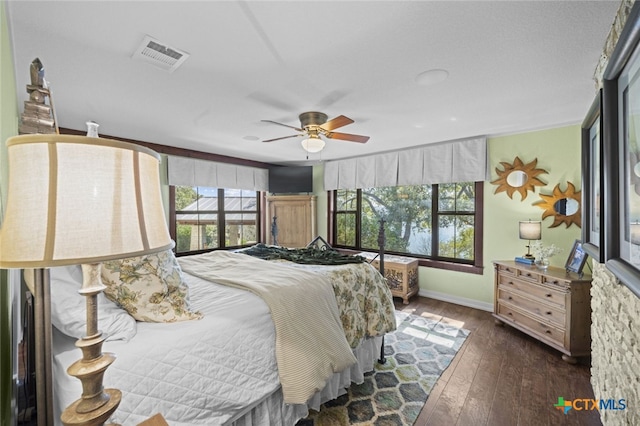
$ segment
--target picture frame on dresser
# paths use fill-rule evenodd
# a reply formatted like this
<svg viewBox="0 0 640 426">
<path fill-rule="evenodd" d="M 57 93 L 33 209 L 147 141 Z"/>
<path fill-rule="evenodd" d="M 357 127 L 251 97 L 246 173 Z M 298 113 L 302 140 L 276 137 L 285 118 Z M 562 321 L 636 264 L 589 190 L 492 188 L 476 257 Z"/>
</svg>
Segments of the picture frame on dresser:
<svg viewBox="0 0 640 426">
<path fill-rule="evenodd" d="M 607 219 L 607 232 L 605 236 L 605 258 L 607 267 L 631 292 L 640 298 L 640 113 L 636 106 L 640 100 L 640 3 L 634 3 L 604 73 L 602 101 L 603 141 L 603 159 L 605 210 L 604 214 Z"/>
<path fill-rule="evenodd" d="M 576 239 L 565 264 L 565 270 L 568 272 L 573 272 L 577 274 L 581 277 L 583 275 L 582 271 L 585 264 L 588 256 L 584 249 L 584 244 L 580 240 Z"/>
<path fill-rule="evenodd" d="M 601 249 L 604 245 L 604 233 L 605 229 L 604 218 L 604 199 L 602 195 L 603 182 L 602 161 L 602 122 L 601 118 L 602 90 L 599 90 L 592 103 L 581 127 L 582 165 L 582 201 L 583 205 L 582 214 L 582 249 L 597 262 L 601 262 Z"/>
</svg>

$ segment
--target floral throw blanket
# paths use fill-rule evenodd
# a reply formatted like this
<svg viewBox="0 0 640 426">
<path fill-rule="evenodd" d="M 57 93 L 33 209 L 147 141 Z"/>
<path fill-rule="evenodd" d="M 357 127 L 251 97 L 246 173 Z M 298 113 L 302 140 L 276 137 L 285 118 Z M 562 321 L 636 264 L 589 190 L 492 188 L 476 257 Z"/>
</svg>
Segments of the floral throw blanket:
<svg viewBox="0 0 640 426">
<path fill-rule="evenodd" d="M 355 263 L 340 265 L 320 265 L 300 264 L 287 261 L 279 260 L 276 262 L 286 262 L 289 266 L 315 272 L 325 276 L 332 284 L 339 310 L 343 328 L 348 342 L 353 349 L 365 338 L 383 335 L 396 329 L 395 310 L 391 293 L 385 280 L 375 268 L 367 263 Z"/>
</svg>

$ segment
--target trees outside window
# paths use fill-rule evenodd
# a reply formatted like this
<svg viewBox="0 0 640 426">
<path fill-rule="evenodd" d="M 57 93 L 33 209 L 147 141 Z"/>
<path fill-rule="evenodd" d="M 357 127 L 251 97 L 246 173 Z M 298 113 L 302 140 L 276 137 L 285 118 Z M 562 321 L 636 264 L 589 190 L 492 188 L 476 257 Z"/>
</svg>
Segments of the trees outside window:
<svg viewBox="0 0 640 426">
<path fill-rule="evenodd" d="M 378 251 L 378 232 L 380 219 L 385 219 L 385 247 L 388 252 L 421 258 L 455 263 L 475 265 L 480 258 L 477 252 L 481 239 L 482 182 L 463 182 L 459 183 L 373 188 L 333 191 L 333 244 L 338 247 L 369 251 Z"/>
</svg>

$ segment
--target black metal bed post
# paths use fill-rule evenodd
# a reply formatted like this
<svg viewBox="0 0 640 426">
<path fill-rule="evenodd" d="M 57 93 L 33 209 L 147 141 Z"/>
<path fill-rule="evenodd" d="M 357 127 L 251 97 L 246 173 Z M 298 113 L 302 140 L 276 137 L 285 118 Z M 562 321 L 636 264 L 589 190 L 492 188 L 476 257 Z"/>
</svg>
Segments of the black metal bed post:
<svg viewBox="0 0 640 426">
<path fill-rule="evenodd" d="M 272 245 L 277 246 L 278 246 L 278 240 L 277 242 L 278 233 L 277 216 L 273 216 L 271 225 Z"/>
<path fill-rule="evenodd" d="M 379 248 L 379 271 L 383 278 L 385 277 L 384 268 L 384 262 L 385 240 L 385 232 L 384 225 L 385 221 L 382 217 L 379 222 L 380 223 L 379 227 L 378 240 L 377 240 Z M 380 357 L 378 363 L 382 364 L 386 363 L 385 351 L 384 334 L 382 337 L 382 342 L 380 352 Z"/>
</svg>

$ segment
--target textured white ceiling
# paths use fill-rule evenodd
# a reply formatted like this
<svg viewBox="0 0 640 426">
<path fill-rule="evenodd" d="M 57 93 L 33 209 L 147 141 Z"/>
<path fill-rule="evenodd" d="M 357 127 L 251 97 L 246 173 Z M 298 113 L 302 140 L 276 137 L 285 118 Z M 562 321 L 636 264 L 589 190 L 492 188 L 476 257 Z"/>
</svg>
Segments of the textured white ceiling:
<svg viewBox="0 0 640 426">
<path fill-rule="evenodd" d="M 331 118 L 343 114 L 356 121 L 338 130 L 372 137 L 366 145 L 330 139 L 321 154 L 309 154 L 309 161 L 343 158 L 468 137 L 519 132 L 581 122 L 595 94 L 593 73 L 620 1 L 278 1 L 11 1 L 7 2 L 19 99 L 27 100 L 25 86 L 29 81 L 29 63 L 39 56 L 52 88 L 59 126 L 83 130 L 88 119 L 100 123 L 100 133 L 273 163 L 300 163 L 307 159 L 298 137 L 265 144 L 260 140 L 295 134 L 287 128 L 259 121 L 266 118 L 299 127 L 298 113 L 319 109 Z M 130 58 L 146 34 L 190 54 L 190 58 L 172 74 Z M 418 85 L 415 76 L 431 69 L 447 69 L 450 78 L 435 85 Z"/>
</svg>

